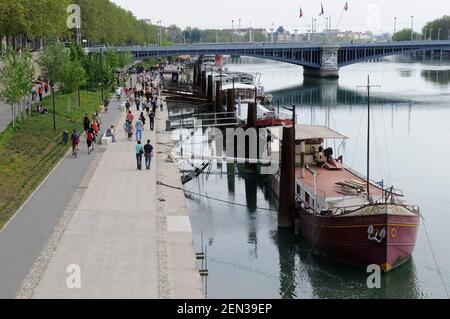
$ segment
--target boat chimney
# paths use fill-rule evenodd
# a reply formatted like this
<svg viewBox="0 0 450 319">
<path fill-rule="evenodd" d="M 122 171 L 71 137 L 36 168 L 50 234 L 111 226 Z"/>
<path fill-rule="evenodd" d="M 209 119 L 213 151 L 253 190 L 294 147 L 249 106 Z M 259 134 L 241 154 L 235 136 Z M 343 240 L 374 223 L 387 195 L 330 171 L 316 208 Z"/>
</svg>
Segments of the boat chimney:
<svg viewBox="0 0 450 319">
<path fill-rule="evenodd" d="M 281 171 L 279 197 L 278 228 L 290 228 L 294 226 L 295 193 L 295 162 L 293 154 L 294 150 L 294 126 L 283 128 L 281 156 Z"/>
</svg>

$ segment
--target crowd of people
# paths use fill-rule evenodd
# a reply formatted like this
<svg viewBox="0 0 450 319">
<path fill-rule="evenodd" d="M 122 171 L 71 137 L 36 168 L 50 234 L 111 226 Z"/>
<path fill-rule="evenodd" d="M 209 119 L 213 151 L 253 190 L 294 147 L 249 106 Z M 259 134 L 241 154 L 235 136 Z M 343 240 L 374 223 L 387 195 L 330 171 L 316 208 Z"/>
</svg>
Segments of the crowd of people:
<svg viewBox="0 0 450 319">
<path fill-rule="evenodd" d="M 144 72 L 139 73 L 134 83 L 132 76 L 129 80 L 122 74 L 117 77 L 117 82 L 116 97 L 119 103 L 125 97 L 126 119 L 123 127 L 125 134 L 125 138 L 129 141 L 136 141 L 135 149 L 137 165 L 137 170 L 142 170 L 142 162 L 145 158 L 145 169 L 150 170 L 153 153 L 153 146 L 148 138 L 145 144 L 143 140 L 143 133 L 146 127 L 151 131 L 155 131 L 155 121 L 157 112 L 165 110 L 161 98 L 163 78 L 160 65 L 153 68 L 141 70 Z M 101 128 L 102 122 L 98 113 L 95 113 L 90 116 L 86 113 L 83 119 L 83 129 L 89 155 L 93 151 Z M 71 136 L 73 156 L 76 157 L 79 150 L 80 136 L 75 129 Z M 116 134 L 114 126 L 110 126 L 105 131 L 104 136 L 112 138 L 112 142 L 116 143 Z M 107 96 L 103 102 L 104 113 L 108 112 L 111 101 Z"/>
<path fill-rule="evenodd" d="M 153 150 L 150 139 L 145 145 L 142 144 L 143 136 L 143 132 L 147 123 L 152 132 L 155 128 L 155 121 L 157 110 L 163 111 L 164 107 L 160 98 L 162 87 L 162 83 L 163 79 L 159 67 L 156 67 L 145 71 L 137 75 L 136 83 L 132 84 L 134 80 L 130 79 L 130 87 L 126 82 L 123 88 L 118 87 L 116 91 L 117 98 L 120 102 L 121 94 L 125 94 L 126 100 L 125 104 L 126 112 L 126 119 L 123 128 L 127 140 L 132 141 L 134 136 L 136 143 L 136 151 L 137 169 L 142 171 L 142 161 L 145 156 L 146 170 L 150 169 Z M 133 115 L 132 108 L 141 113 L 137 118 Z"/>
</svg>

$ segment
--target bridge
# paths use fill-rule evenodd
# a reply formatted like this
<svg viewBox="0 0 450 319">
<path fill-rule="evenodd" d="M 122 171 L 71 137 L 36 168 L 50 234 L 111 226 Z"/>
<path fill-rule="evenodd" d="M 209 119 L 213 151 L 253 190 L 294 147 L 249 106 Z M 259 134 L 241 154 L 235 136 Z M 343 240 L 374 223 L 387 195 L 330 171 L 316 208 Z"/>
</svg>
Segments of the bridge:
<svg viewBox="0 0 450 319">
<path fill-rule="evenodd" d="M 138 46 L 115 48 L 119 51 L 131 52 L 136 60 L 172 56 L 189 55 L 193 56 L 208 55 L 223 55 L 246 56 L 268 59 L 303 66 L 305 76 L 320 77 L 338 77 L 340 68 L 352 64 L 388 56 L 418 52 L 431 51 L 450 50 L 450 40 L 440 41 L 397 41 L 358 43 L 329 43 L 325 44 L 303 43 L 221 43 L 142 47 Z M 106 48 L 87 48 L 88 53 L 96 53 Z"/>
</svg>

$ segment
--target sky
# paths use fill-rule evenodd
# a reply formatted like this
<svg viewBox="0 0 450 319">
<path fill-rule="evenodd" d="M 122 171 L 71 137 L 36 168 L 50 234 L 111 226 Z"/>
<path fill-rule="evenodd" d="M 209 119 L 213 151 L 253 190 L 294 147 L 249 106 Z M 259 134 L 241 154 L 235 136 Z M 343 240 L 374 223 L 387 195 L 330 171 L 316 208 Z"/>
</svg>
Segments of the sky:
<svg viewBox="0 0 450 319">
<path fill-rule="evenodd" d="M 236 29 L 241 18 L 241 27 L 267 28 L 282 26 L 291 31 L 298 28 L 300 33 L 311 27 L 313 17 L 317 19 L 318 31 L 324 30 L 326 23 L 325 17 L 331 16 L 331 24 L 333 29 L 337 27 L 342 30 L 365 31 L 370 31 L 377 34 L 387 32 L 392 33 L 394 29 L 394 17 L 397 17 L 397 30 L 411 27 L 411 21 L 414 20 L 414 30 L 419 31 L 426 22 L 450 13 L 450 0 L 428 0 L 424 1 L 414 0 L 307 0 L 300 1 L 290 0 L 151 0 L 111 0 L 116 4 L 134 13 L 135 16 L 141 19 L 151 19 L 154 24 L 160 19 L 165 27 L 174 24 L 182 28 L 189 26 L 203 29 L 210 28 L 231 29 L 233 19 Z M 323 4 L 325 15 L 319 16 L 321 9 L 321 2 Z M 347 1 L 349 7 L 348 11 L 342 11 Z M 300 7 L 304 14 L 303 18 L 299 19 Z"/>
</svg>

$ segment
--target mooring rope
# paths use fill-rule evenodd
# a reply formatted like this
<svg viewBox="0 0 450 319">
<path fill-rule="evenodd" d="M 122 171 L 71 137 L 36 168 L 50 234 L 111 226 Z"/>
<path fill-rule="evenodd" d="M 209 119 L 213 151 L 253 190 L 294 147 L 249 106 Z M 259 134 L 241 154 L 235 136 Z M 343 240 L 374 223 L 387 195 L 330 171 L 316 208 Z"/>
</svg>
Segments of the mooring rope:
<svg viewBox="0 0 450 319">
<path fill-rule="evenodd" d="M 246 204 L 237 203 L 216 198 L 190 191 L 184 189 L 180 187 L 172 186 L 174 185 L 169 185 L 163 182 L 157 182 L 157 185 L 159 185 L 174 189 L 183 191 L 190 194 L 216 201 L 220 202 L 237 206 L 244 207 L 248 208 L 248 205 Z M 269 208 L 265 208 L 257 207 L 254 209 L 276 212 L 279 210 Z"/>
<path fill-rule="evenodd" d="M 440 278 L 443 285 L 443 287 L 448 299 L 450 299 L 450 297 L 445 281 L 443 277 L 439 266 L 437 260 L 436 256 L 433 249 L 426 225 L 424 217 L 421 215 L 420 215 L 422 219 L 423 223 L 422 224 L 424 228 L 427 239 L 436 267 L 438 273 Z"/>
</svg>

